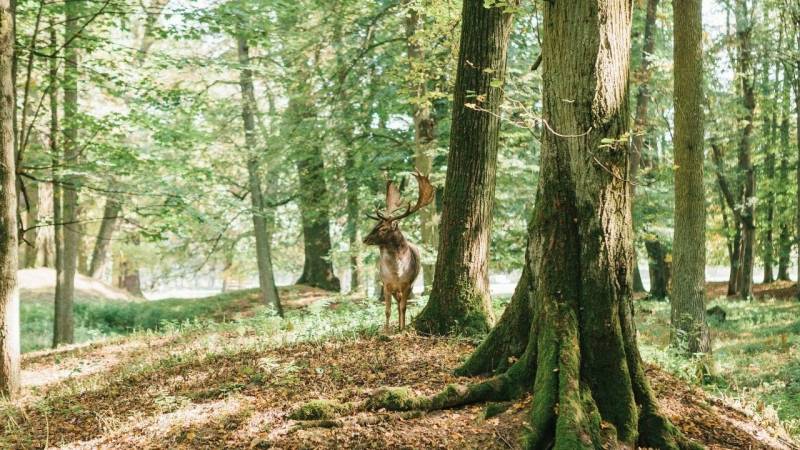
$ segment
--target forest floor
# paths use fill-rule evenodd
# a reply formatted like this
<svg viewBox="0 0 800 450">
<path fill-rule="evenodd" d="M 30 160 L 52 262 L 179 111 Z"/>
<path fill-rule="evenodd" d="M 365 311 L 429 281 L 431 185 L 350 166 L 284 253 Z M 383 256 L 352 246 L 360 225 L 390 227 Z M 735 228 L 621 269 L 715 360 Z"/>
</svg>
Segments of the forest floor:
<svg viewBox="0 0 800 450">
<path fill-rule="evenodd" d="M 23 360 L 23 398 L 15 405 L 0 402 L 0 448 L 224 448 L 518 448 L 516 439 L 524 429 L 531 398 L 520 399 L 499 415 L 484 419 L 485 404 L 411 417 L 387 412 L 359 413 L 326 423 L 326 427 L 307 428 L 287 416 L 300 403 L 317 398 L 344 401 L 363 400 L 378 387 L 406 385 L 422 395 L 437 392 L 449 383 L 470 383 L 477 379 L 453 376 L 451 371 L 474 349 L 474 341 L 456 338 L 440 339 L 423 337 L 410 332 L 385 337 L 379 333 L 383 307 L 372 300 L 359 300 L 340 296 L 333 298 L 303 289 L 282 291 L 285 300 L 307 305 L 291 311 L 283 321 L 258 306 L 252 290 L 206 299 L 210 312 L 226 310 L 225 323 L 200 320 L 167 323 L 158 329 L 60 349 L 28 353 Z M 715 355 L 723 364 L 709 388 L 694 380 L 693 363 L 679 362 L 663 346 L 666 302 L 639 302 L 637 316 L 642 332 L 642 349 L 645 359 L 659 364 L 649 366 L 648 375 L 666 414 L 689 436 L 706 444 L 709 449 L 796 449 L 781 423 L 764 412 L 773 406 L 751 400 L 756 397 L 732 398 L 731 385 L 745 379 L 725 364 L 751 358 L 742 370 L 773 371 L 771 384 L 783 383 L 783 390 L 792 389 L 793 382 L 774 360 L 799 361 L 800 346 L 794 336 L 781 341 L 780 332 L 768 328 L 800 326 L 798 304 L 771 300 L 758 303 L 725 301 L 728 319 L 714 328 L 719 340 Z M 751 336 L 732 336 L 737 331 Z M 724 391 L 720 379 L 728 383 Z"/>
</svg>

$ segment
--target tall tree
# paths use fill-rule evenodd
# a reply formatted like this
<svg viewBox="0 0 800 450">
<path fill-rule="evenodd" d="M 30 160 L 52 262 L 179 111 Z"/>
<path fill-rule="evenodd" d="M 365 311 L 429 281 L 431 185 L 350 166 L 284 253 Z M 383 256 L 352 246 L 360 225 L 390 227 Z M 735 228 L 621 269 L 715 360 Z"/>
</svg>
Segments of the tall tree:
<svg viewBox="0 0 800 450">
<path fill-rule="evenodd" d="M 417 34 L 423 20 L 417 6 L 410 0 L 405 0 L 406 5 L 410 7 L 405 18 L 407 51 L 409 61 L 411 82 L 410 87 L 413 97 L 413 115 L 415 143 L 415 155 L 414 160 L 417 169 L 426 175 L 431 173 L 433 166 L 433 152 L 436 141 L 435 130 L 436 122 L 431 110 L 430 100 L 428 96 L 428 80 L 425 74 L 425 55 Z M 437 247 L 437 217 L 435 202 L 419 210 L 419 215 L 421 230 L 421 243 L 424 250 L 431 251 Z M 422 273 L 426 293 L 432 288 L 435 263 L 424 262 L 431 259 L 423 253 L 423 269 Z"/>
<path fill-rule="evenodd" d="M 671 341 L 674 346 L 684 346 L 691 353 L 706 352 L 710 350 L 709 332 L 705 317 L 705 192 L 703 180 L 704 148 L 703 85 L 703 61 L 702 0 L 684 0 L 676 3 L 674 10 L 674 89 L 675 123 L 674 130 L 675 198 L 673 256 L 674 280 L 671 299 Z"/>
<path fill-rule="evenodd" d="M 62 276 L 57 277 L 54 324 L 53 346 L 72 343 L 74 339 L 74 327 L 73 308 L 75 275 L 77 271 L 78 253 L 81 240 L 79 225 L 79 191 L 80 179 L 74 172 L 82 154 L 78 142 L 79 121 L 78 112 L 78 94 L 79 60 L 77 39 L 80 29 L 81 2 L 77 0 L 65 0 L 64 58 L 63 101 L 63 164 L 73 168 L 73 172 L 61 178 L 62 189 L 63 269 Z"/>
<path fill-rule="evenodd" d="M 743 115 L 741 119 L 743 124 L 738 151 L 738 168 L 741 216 L 741 260 L 740 267 L 741 273 L 738 279 L 738 292 L 741 297 L 747 299 L 752 297 L 753 275 L 755 252 L 755 174 L 752 161 L 752 147 L 756 101 L 754 84 L 752 40 L 753 23 L 754 17 L 747 0 L 736 0 L 735 7 L 737 43 L 737 58 L 736 71 L 742 97 Z"/>
<path fill-rule="evenodd" d="M 486 7 L 483 0 L 465 0 L 463 4 L 459 56 L 456 78 L 448 161 L 440 229 L 440 239 L 433 284 L 428 302 L 415 321 L 415 327 L 422 332 L 441 334 L 458 329 L 469 332 L 489 330 L 494 321 L 488 281 L 489 242 L 494 202 L 498 142 L 500 126 L 499 113 L 502 102 L 508 44 L 512 23 L 511 9 L 516 8 L 517 2 L 506 2 Z"/>
<path fill-rule="evenodd" d="M 240 67 L 240 84 L 242 99 L 242 116 L 244 129 L 249 187 L 252 206 L 252 214 L 253 226 L 256 244 L 257 263 L 259 278 L 259 284 L 262 302 L 273 305 L 279 316 L 283 317 L 283 311 L 275 283 L 272 264 L 270 239 L 265 218 L 265 207 L 260 176 L 260 169 L 255 132 L 255 121 L 256 101 L 254 91 L 252 71 L 250 67 L 249 45 L 243 29 L 240 24 L 237 37 L 237 50 Z"/>
<path fill-rule="evenodd" d="M 20 390 L 20 348 L 19 295 L 17 283 L 18 258 L 17 237 L 18 228 L 17 217 L 16 159 L 14 142 L 15 138 L 13 119 L 15 115 L 13 69 L 15 34 L 14 9 L 10 0 L 0 0 L 0 239 L 0 395 L 14 399 Z"/>
<path fill-rule="evenodd" d="M 662 416 L 644 373 L 633 322 L 632 283 L 633 244 L 630 193 L 627 176 L 630 164 L 628 89 L 632 1 L 624 0 L 577 0 L 570 2 L 544 2 L 543 39 L 543 120 L 547 125 L 543 134 L 537 195 L 529 235 L 526 265 L 530 308 L 516 308 L 517 313 L 531 312 L 530 326 L 522 330 L 527 347 L 521 355 L 484 354 L 494 362 L 483 367 L 498 367 L 511 356 L 519 357 L 506 371 L 488 380 L 460 389 L 451 388 L 426 400 L 432 408 L 450 407 L 479 401 L 508 399 L 532 388 L 534 399 L 524 448 L 587 449 L 649 447 L 664 449 L 695 448 Z M 525 327 L 524 321 L 505 321 Z"/>
<path fill-rule="evenodd" d="M 791 11 L 793 23 L 795 39 L 794 49 L 796 53 L 793 71 L 795 100 L 796 132 L 796 142 L 798 159 L 798 163 L 796 169 L 797 196 L 796 207 L 796 221 L 795 242 L 800 242 L 800 57 L 796 56 L 800 54 L 800 7 L 795 3 L 792 7 Z M 800 298 L 800 250 L 798 256 L 797 272 L 798 277 L 797 290 L 797 297 Z"/>
</svg>

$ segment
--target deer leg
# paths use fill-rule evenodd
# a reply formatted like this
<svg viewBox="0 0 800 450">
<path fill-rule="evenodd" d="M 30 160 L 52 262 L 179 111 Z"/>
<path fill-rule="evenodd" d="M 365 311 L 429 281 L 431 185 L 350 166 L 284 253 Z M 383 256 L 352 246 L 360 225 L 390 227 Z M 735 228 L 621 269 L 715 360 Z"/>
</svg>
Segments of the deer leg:
<svg viewBox="0 0 800 450">
<path fill-rule="evenodd" d="M 400 292 L 398 295 L 398 305 L 399 321 L 400 325 L 399 326 L 401 331 L 403 331 L 406 323 L 405 318 L 407 299 L 408 296 L 406 292 Z"/>
<path fill-rule="evenodd" d="M 384 284 L 383 294 L 385 306 L 385 320 L 384 333 L 389 334 L 389 327 L 391 311 L 392 299 L 392 293 L 388 290 Z"/>
</svg>

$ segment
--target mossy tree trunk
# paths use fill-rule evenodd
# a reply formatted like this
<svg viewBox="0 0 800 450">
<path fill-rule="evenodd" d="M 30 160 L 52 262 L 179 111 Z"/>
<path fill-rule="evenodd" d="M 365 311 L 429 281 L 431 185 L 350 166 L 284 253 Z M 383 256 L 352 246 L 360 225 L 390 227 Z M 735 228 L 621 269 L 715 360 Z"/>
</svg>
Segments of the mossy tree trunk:
<svg viewBox="0 0 800 450">
<path fill-rule="evenodd" d="M 266 211 L 261 182 L 260 166 L 256 140 L 255 119 L 256 103 L 254 90 L 252 69 L 250 67 L 249 46 L 244 32 L 240 27 L 237 38 L 237 52 L 240 65 L 240 78 L 239 82 L 242 96 L 242 115 L 245 138 L 245 153 L 247 158 L 248 182 L 251 200 L 253 225 L 256 247 L 256 253 L 260 293 L 262 303 L 274 306 L 278 316 L 283 317 L 283 310 L 275 283 L 271 257 L 271 242 L 265 218 Z"/>
<path fill-rule="evenodd" d="M 705 226 L 704 149 L 703 83 L 702 0 L 685 0 L 680 2 L 680 9 L 674 9 L 674 84 L 675 130 L 674 134 L 675 196 L 673 255 L 674 281 L 670 298 L 671 308 L 671 344 L 676 347 L 685 348 L 689 354 L 710 352 L 710 338 L 705 316 Z"/>
<path fill-rule="evenodd" d="M 484 0 L 464 0 L 462 12 L 462 29 L 456 78 L 449 152 L 440 228 L 440 238 L 434 278 L 429 301 L 414 322 L 416 328 L 424 333 L 443 334 L 458 330 L 468 333 L 487 331 L 494 321 L 489 292 L 488 266 L 489 258 L 489 242 L 494 201 L 498 141 L 500 126 L 499 114 L 503 96 L 502 86 L 506 70 L 506 57 L 512 24 L 511 5 L 484 7 Z"/>
<path fill-rule="evenodd" d="M 512 326 L 525 327 L 513 340 L 524 336 L 525 350 L 509 368 L 489 380 L 466 387 L 451 386 L 438 395 L 411 402 L 419 408 L 434 409 L 481 401 L 509 399 L 531 389 L 534 399 L 524 447 L 535 449 L 588 449 L 646 447 L 677 449 L 694 447 L 664 418 L 649 387 L 638 350 L 633 322 L 632 285 L 633 239 L 629 183 L 628 108 L 628 83 L 632 2 L 624 0 L 576 0 L 572 2 L 545 2 L 543 28 L 543 117 L 549 125 L 542 138 L 541 169 L 526 258 L 528 295 L 529 307 L 525 309 L 520 285 L 510 308 L 522 315 L 530 313 L 530 327 L 508 314 L 488 339 L 505 340 L 498 330 Z M 506 350 L 483 351 L 492 345 L 487 340 L 460 370 L 466 374 L 501 367 L 497 357 Z"/>
<path fill-rule="evenodd" d="M 17 218 L 17 202 L 16 173 L 13 117 L 15 113 L 13 71 L 15 29 L 14 28 L 14 11 L 9 0 L 4 0 L 0 5 L 0 244 L 0 396 L 15 399 L 20 389 L 20 336 L 19 293 L 17 283 L 18 257 L 17 236 L 18 229 Z"/>
<path fill-rule="evenodd" d="M 405 3 L 409 8 L 405 18 L 407 50 L 412 81 L 410 87 L 414 99 L 412 103 L 415 135 L 415 154 L 414 159 L 416 167 L 421 173 L 429 175 L 433 167 L 433 154 L 436 142 L 435 128 L 437 123 L 431 112 L 431 105 L 428 97 L 427 76 L 425 62 L 425 55 L 416 35 L 423 19 L 413 2 L 406 0 Z M 438 220 L 435 202 L 421 209 L 418 214 L 420 220 L 423 267 L 422 274 L 426 293 L 431 291 L 433 281 L 435 265 L 430 255 L 437 247 L 438 242 L 437 224 Z"/>
</svg>

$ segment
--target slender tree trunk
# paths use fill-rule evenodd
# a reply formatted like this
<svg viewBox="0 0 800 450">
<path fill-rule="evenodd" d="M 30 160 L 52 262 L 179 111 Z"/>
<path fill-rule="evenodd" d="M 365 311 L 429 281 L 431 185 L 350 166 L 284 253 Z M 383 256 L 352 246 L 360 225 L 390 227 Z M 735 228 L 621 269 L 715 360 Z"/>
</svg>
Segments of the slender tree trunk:
<svg viewBox="0 0 800 450">
<path fill-rule="evenodd" d="M 778 280 L 785 281 L 790 281 L 789 271 L 792 243 L 791 228 L 791 218 L 786 215 L 790 210 L 792 202 L 787 192 L 789 184 L 789 158 L 791 153 L 790 142 L 790 104 L 789 95 L 791 88 L 789 79 L 790 73 L 787 69 L 784 73 L 784 82 L 782 91 L 780 137 L 781 158 L 779 172 L 779 183 L 781 190 L 778 197 L 779 211 L 779 233 Z"/>
<path fill-rule="evenodd" d="M 740 296 L 745 299 L 752 298 L 753 274 L 755 251 L 755 173 L 752 162 L 752 145 L 754 125 L 754 116 L 756 103 L 753 77 L 752 44 L 752 19 L 747 0 L 736 0 L 737 38 L 738 42 L 737 75 L 740 81 L 744 115 L 742 118 L 744 125 L 739 146 L 738 165 L 742 195 L 741 203 L 742 207 L 741 216 L 741 272 L 738 291 Z"/>
<path fill-rule="evenodd" d="M 107 265 L 111 244 L 113 234 L 117 226 L 119 217 L 122 210 L 122 205 L 116 200 L 111 198 L 107 198 L 104 208 L 102 221 L 95 243 L 88 275 L 94 278 L 100 278 Z"/>
<path fill-rule="evenodd" d="M 422 18 L 417 10 L 410 2 L 406 0 L 406 4 L 411 6 L 406 16 L 406 32 L 407 50 L 412 79 L 411 88 L 414 95 L 413 108 L 413 115 L 415 135 L 415 165 L 420 172 L 427 175 L 431 173 L 433 166 L 433 153 L 436 141 L 435 136 L 435 119 L 431 113 L 431 106 L 428 97 L 427 78 L 425 74 L 425 56 L 416 36 L 417 29 L 421 26 Z M 429 292 L 432 287 L 435 268 L 434 260 L 429 254 L 434 252 L 438 245 L 437 223 L 438 219 L 434 201 L 429 205 L 421 209 L 418 214 L 420 219 L 423 268 L 422 274 L 424 279 L 425 292 Z"/>
<path fill-rule="evenodd" d="M 454 96 L 451 135 L 440 231 L 440 239 L 432 289 L 428 303 L 415 321 L 415 327 L 422 332 L 440 334 L 456 331 L 475 332 L 487 331 L 494 323 L 489 287 L 488 270 L 490 237 L 495 188 L 497 153 L 500 125 L 499 114 L 503 96 L 502 84 L 505 78 L 508 43 L 512 25 L 512 15 L 502 6 L 485 7 L 483 0 L 465 0 L 462 12 L 462 29 Z"/>
<path fill-rule="evenodd" d="M 72 174 L 62 177 L 62 192 L 63 268 L 62 277 L 57 277 L 57 294 L 55 304 L 55 311 L 53 345 L 68 344 L 74 341 L 74 323 L 73 314 L 74 284 L 77 268 L 78 248 L 81 238 L 78 223 L 78 203 L 79 177 Z M 64 47 L 64 77 L 62 86 L 64 98 L 63 102 L 64 118 L 63 165 L 73 167 L 79 163 L 80 151 L 77 140 L 79 124 L 78 119 L 78 51 L 76 45 L 77 39 L 72 39 L 79 31 L 80 4 L 78 0 L 65 0 L 65 42 L 69 42 Z"/>
<path fill-rule="evenodd" d="M 361 256 L 361 240 L 359 226 L 361 210 L 359 198 L 359 184 L 357 178 L 357 167 L 355 151 L 349 146 L 345 151 L 345 160 L 346 171 L 345 176 L 347 192 L 346 206 L 347 214 L 347 232 L 349 243 L 350 275 L 351 273 L 350 286 L 350 293 L 356 293 L 362 291 L 362 285 L 366 285 L 366 280 L 364 280 L 364 268 Z"/>
<path fill-rule="evenodd" d="M 50 89 L 48 93 L 50 106 L 50 120 L 49 141 L 52 165 L 53 190 L 52 202 L 53 206 L 53 213 L 54 267 L 56 274 L 56 280 L 54 292 L 54 301 L 57 317 L 64 317 L 63 307 L 64 309 L 63 291 L 65 284 L 64 257 L 63 195 L 62 172 L 63 159 L 59 145 L 60 126 L 59 117 L 58 88 L 59 84 L 58 63 L 54 57 L 49 60 L 49 75 Z M 55 25 L 55 18 L 50 18 L 50 51 L 55 53 L 58 46 L 58 42 Z M 63 309 L 61 315 L 59 316 L 59 309 Z M 67 312 L 71 311 L 70 307 Z"/>
<path fill-rule="evenodd" d="M 796 169 L 797 194 L 796 205 L 795 242 L 800 243 L 800 61 L 796 61 L 794 71 L 795 110 L 796 122 L 796 142 L 798 159 L 798 163 Z M 800 51 L 800 11 L 796 7 L 793 13 L 794 29 L 796 40 L 795 50 Z M 797 274 L 798 278 L 797 287 L 797 296 L 800 300 L 800 249 L 798 255 Z"/>
<path fill-rule="evenodd" d="M 14 11 L 9 0 L 0 0 L 0 103 L 0 181 L 0 395 L 14 400 L 20 391 L 20 333 L 19 294 L 17 282 L 18 259 L 17 224 L 17 205 L 15 137 L 13 119 L 15 115 L 13 69 L 15 33 L 14 22 Z"/>
<path fill-rule="evenodd" d="M 257 144 L 255 136 L 255 120 L 254 115 L 256 103 L 250 63 L 248 42 L 244 35 L 244 31 L 240 28 L 237 38 L 240 69 L 240 86 L 242 94 L 242 115 L 244 128 L 246 152 L 248 159 L 247 163 L 250 193 L 253 210 L 252 216 L 256 246 L 259 277 L 259 284 L 263 303 L 274 306 L 279 316 L 283 318 L 283 310 L 275 283 L 271 258 L 271 244 L 265 219 L 265 207 L 260 177 L 259 161 L 256 152 Z"/>
<path fill-rule="evenodd" d="M 776 120 L 774 116 L 770 119 L 769 133 L 770 138 L 765 151 L 766 155 L 764 163 L 764 172 L 766 186 L 767 190 L 766 195 L 766 202 L 764 216 L 764 224 L 762 228 L 762 256 L 764 272 L 763 283 L 772 283 L 774 280 L 773 274 L 774 252 L 774 241 L 773 237 L 774 223 L 775 202 L 774 177 L 775 179 L 776 164 L 774 151 Z"/>
<path fill-rule="evenodd" d="M 675 127 L 674 131 L 675 199 L 673 253 L 674 280 L 671 296 L 671 342 L 673 346 L 685 348 L 690 354 L 710 352 L 710 339 L 705 316 L 705 218 L 705 191 L 703 179 L 704 165 L 703 62 L 702 0 L 680 0 L 680 10 L 674 9 L 674 85 Z"/>
<path fill-rule="evenodd" d="M 24 232 L 20 240 L 20 244 L 23 250 L 24 259 L 21 265 L 24 268 L 32 268 L 36 266 L 39 249 L 38 245 L 39 243 L 39 194 L 38 183 L 31 183 L 27 188 L 27 196 L 22 196 L 28 198 L 25 207 L 26 212 L 24 228 L 29 231 Z"/>
</svg>

